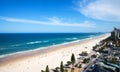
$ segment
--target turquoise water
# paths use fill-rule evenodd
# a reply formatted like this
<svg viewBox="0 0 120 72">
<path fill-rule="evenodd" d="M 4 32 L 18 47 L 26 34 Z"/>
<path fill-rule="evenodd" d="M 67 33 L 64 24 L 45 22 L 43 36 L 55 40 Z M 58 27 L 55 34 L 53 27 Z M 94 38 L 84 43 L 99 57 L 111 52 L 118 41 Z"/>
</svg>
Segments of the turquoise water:
<svg viewBox="0 0 120 72">
<path fill-rule="evenodd" d="M 41 48 L 54 45 L 60 44 L 68 42 L 70 42 L 74 41 L 88 38 L 101 35 L 103 33 L 7 33 L 9 34 L 5 33 L 7 34 L 0 34 L 0 55 L 2 55 L 14 53 L 24 51 L 31 50 L 39 48 Z"/>
</svg>

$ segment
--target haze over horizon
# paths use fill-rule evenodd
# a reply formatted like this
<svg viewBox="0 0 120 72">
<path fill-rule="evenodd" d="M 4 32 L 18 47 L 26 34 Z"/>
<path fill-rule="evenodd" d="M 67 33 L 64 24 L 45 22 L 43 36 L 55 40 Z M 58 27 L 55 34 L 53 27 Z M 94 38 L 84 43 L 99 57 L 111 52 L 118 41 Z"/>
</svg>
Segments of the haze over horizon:
<svg viewBox="0 0 120 72">
<path fill-rule="evenodd" d="M 120 28 L 120 0 L 0 0 L 0 33 L 61 33 L 65 32 L 63 33 L 69 32 L 67 33 L 73 32 L 71 33 L 87 32 L 109 32 L 113 30 L 113 26 L 114 27 Z"/>
</svg>

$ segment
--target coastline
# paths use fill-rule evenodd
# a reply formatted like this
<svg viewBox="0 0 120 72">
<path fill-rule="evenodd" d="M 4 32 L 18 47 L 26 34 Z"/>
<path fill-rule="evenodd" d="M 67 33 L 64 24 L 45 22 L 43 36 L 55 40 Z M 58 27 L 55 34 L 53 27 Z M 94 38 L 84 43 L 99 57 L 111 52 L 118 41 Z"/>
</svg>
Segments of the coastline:
<svg viewBox="0 0 120 72">
<path fill-rule="evenodd" d="M 77 40 L 63 43 L 58 44 L 54 44 L 49 46 L 36 48 L 36 49 L 27 50 L 18 52 L 16 52 L 8 54 L 0 55 L 0 59 L 11 56 L 16 55 L 17 55 L 30 52 L 42 50 L 46 49 L 60 46 L 70 44 L 76 43 L 87 40 L 98 37 L 103 36 L 106 34 L 101 34 L 103 35 L 96 36 L 92 36 L 88 38 Z"/>
<path fill-rule="evenodd" d="M 92 47 L 100 41 L 108 37 L 111 34 L 103 34 L 105 35 L 101 35 L 96 37 L 90 38 L 83 40 L 69 43 L 57 45 L 48 47 L 44 49 L 33 50 L 20 53 L 8 56 L 1 58 L 0 59 L 0 71 L 2 72 L 6 71 L 4 72 L 16 72 L 18 69 L 19 71 L 20 72 L 26 71 L 31 72 L 39 72 L 42 70 L 40 69 L 45 69 L 46 65 L 49 65 L 50 68 L 53 68 L 59 66 L 60 62 L 63 61 L 64 63 L 69 60 L 70 60 L 70 57 L 72 53 L 75 53 L 76 57 L 77 57 L 79 53 L 83 51 L 87 51 L 89 54 L 92 50 Z M 87 47 L 87 49 L 84 48 Z M 13 68 L 16 67 L 16 69 Z M 53 61 L 53 65 L 52 63 Z M 34 69 L 31 69 L 32 68 Z M 12 70 L 9 70 L 10 69 Z"/>
</svg>

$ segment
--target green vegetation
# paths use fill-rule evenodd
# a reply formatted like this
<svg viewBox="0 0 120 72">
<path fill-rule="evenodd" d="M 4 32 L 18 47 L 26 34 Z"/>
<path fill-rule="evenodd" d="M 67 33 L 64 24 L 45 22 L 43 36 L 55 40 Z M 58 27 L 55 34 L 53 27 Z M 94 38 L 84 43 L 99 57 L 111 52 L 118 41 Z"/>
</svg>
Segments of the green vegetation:
<svg viewBox="0 0 120 72">
<path fill-rule="evenodd" d="M 71 61 L 67 61 L 67 64 L 70 65 L 73 63 Z"/>
<path fill-rule="evenodd" d="M 82 64 L 81 65 L 80 63 L 79 68 L 82 68 Z"/>
<path fill-rule="evenodd" d="M 65 68 L 65 72 L 68 72 L 67 68 L 66 70 Z"/>
<path fill-rule="evenodd" d="M 54 72 L 59 72 L 59 70 L 57 70 L 61 68 L 57 67 L 54 69 Z"/>
<path fill-rule="evenodd" d="M 73 66 L 75 62 L 75 58 L 74 54 L 72 54 L 71 59 L 72 64 Z"/>
<path fill-rule="evenodd" d="M 47 64 L 45 72 L 50 72 L 49 69 L 48 65 Z"/>
<path fill-rule="evenodd" d="M 82 64 L 76 64 L 75 67 L 80 68 L 82 67 Z"/>
<path fill-rule="evenodd" d="M 98 47 L 95 46 L 93 46 L 93 50 L 94 50 Z"/>
<path fill-rule="evenodd" d="M 90 58 L 85 58 L 83 61 L 83 63 L 88 63 L 90 60 Z"/>
<path fill-rule="evenodd" d="M 117 62 L 117 58 L 114 57 L 110 59 L 110 62 L 116 64 Z"/>
<path fill-rule="evenodd" d="M 73 69 L 72 67 L 71 72 L 74 72 L 74 68 Z"/>
<path fill-rule="evenodd" d="M 98 49 L 96 48 L 100 46 L 97 44 L 94 46 L 93 45 L 93 50 L 94 50 Z"/>
<path fill-rule="evenodd" d="M 94 54 L 90 57 L 95 58 L 98 56 Z"/>
<path fill-rule="evenodd" d="M 71 72 L 74 72 L 74 68 L 73 68 L 75 61 L 75 57 L 73 53 L 71 57 L 72 67 Z"/>
<path fill-rule="evenodd" d="M 43 70 L 41 70 L 41 72 L 46 72 Z"/>
<path fill-rule="evenodd" d="M 60 71 L 63 72 L 64 72 L 63 60 L 60 65 Z"/>
<path fill-rule="evenodd" d="M 88 54 L 86 51 L 82 51 L 82 55 L 85 56 L 89 55 Z"/>
</svg>

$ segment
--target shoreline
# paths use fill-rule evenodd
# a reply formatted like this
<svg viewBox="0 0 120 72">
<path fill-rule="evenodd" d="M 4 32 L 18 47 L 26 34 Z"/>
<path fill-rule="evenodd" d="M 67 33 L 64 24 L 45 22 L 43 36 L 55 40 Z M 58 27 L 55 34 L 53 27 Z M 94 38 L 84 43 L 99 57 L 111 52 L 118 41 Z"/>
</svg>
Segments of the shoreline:
<svg viewBox="0 0 120 72">
<path fill-rule="evenodd" d="M 83 40 L 75 42 L 68 43 L 66 44 L 62 44 L 48 47 L 44 49 L 34 50 L 32 50 L 28 52 L 19 53 L 14 55 L 7 56 L 2 58 L 0 58 L 0 67 L 3 67 L 1 68 L 0 69 L 1 70 L 5 70 L 5 67 L 14 67 L 14 65 L 19 65 L 19 63 L 24 62 L 26 62 L 26 59 L 28 63 L 29 61 L 31 62 L 30 65 L 32 63 L 31 61 L 33 60 L 37 61 L 41 61 L 38 63 L 42 64 L 38 67 L 40 67 L 39 70 L 45 68 L 46 65 L 44 64 L 47 64 L 51 66 L 50 68 L 53 68 L 58 66 L 60 62 L 62 60 L 63 60 L 64 60 L 65 63 L 68 59 L 70 59 L 71 53 L 77 53 L 74 55 L 78 56 L 76 55 L 81 52 L 78 50 L 85 50 L 85 46 L 86 47 L 90 48 L 89 47 L 91 48 L 86 51 L 90 51 L 88 53 L 90 52 L 92 46 L 94 45 L 100 41 L 95 42 L 97 41 L 94 41 L 98 39 L 99 40 L 100 40 L 108 37 L 109 35 L 110 34 L 106 34 L 98 36 L 91 38 L 90 38 Z M 54 65 L 50 63 L 53 59 L 51 59 L 56 57 L 57 57 L 58 57 L 58 58 L 59 59 L 62 59 L 60 60 L 56 60 L 58 59 L 57 58 L 55 60 L 56 61 L 58 62 L 54 63 L 56 64 Z M 92 42 L 93 40 L 94 44 L 92 45 L 91 46 Z M 50 62 L 46 60 L 50 59 Z M 8 71 L 11 72 L 16 72 L 14 71 Z M 67 56 L 68 58 L 67 58 L 63 56 Z M 37 66 L 35 62 L 35 67 Z M 81 47 L 83 48 L 79 48 L 79 46 Z M 11 65 L 13 66 L 9 66 L 9 64 Z M 89 44 L 90 42 L 91 44 Z M 77 49 L 78 48 L 80 49 Z M 61 56 L 59 57 L 58 56 Z M 38 60 L 39 59 L 41 60 Z M 34 61 L 33 63 L 34 64 Z M 46 63 L 47 62 L 49 63 Z"/>
<path fill-rule="evenodd" d="M 83 39 L 72 41 L 59 44 L 47 46 L 45 47 L 40 47 L 35 49 L 22 51 L 8 54 L 2 55 L 0 55 L 0 59 L 10 56 L 21 54 L 30 52 L 35 51 L 43 50 L 46 49 L 60 46 L 64 45 L 73 44 L 71 43 L 76 43 L 88 40 L 94 38 L 104 36 L 106 34 L 101 34 L 103 35 L 95 36 Z"/>
</svg>

